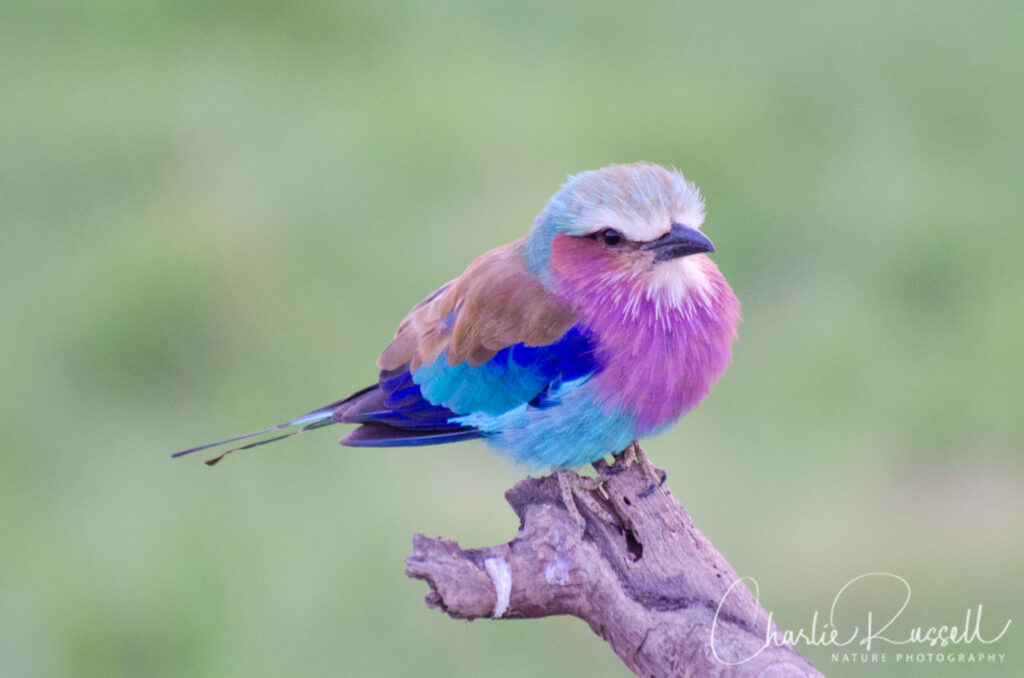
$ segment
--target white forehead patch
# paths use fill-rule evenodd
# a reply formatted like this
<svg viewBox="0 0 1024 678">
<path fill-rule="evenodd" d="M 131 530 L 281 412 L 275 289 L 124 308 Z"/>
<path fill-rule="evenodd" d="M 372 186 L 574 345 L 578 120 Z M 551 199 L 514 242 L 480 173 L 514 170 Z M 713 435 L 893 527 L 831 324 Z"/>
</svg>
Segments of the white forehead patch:
<svg viewBox="0 0 1024 678">
<path fill-rule="evenodd" d="M 699 229 L 704 221 L 703 211 L 698 209 L 681 211 L 675 214 L 660 214 L 644 217 L 607 208 L 599 208 L 586 215 L 586 224 L 583 230 L 583 235 L 589 235 L 610 228 L 617 230 L 627 239 L 637 242 L 650 242 L 668 234 L 673 223 L 680 223 L 690 228 Z"/>
</svg>

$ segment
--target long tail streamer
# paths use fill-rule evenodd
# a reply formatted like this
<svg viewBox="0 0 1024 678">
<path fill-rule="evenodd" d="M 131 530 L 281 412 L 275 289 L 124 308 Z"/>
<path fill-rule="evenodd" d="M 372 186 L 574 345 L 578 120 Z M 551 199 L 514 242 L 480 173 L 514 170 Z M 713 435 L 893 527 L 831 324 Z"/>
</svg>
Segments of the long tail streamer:
<svg viewBox="0 0 1024 678">
<path fill-rule="evenodd" d="M 210 466 L 216 464 L 227 455 L 237 451 L 248 449 L 287 438 L 309 430 L 319 428 L 335 423 L 332 417 L 334 409 L 345 400 L 323 407 L 281 424 L 242 435 L 203 445 L 183 450 L 172 455 L 175 458 L 222 445 L 294 427 L 302 427 L 285 433 L 229 449 L 204 463 Z"/>
</svg>

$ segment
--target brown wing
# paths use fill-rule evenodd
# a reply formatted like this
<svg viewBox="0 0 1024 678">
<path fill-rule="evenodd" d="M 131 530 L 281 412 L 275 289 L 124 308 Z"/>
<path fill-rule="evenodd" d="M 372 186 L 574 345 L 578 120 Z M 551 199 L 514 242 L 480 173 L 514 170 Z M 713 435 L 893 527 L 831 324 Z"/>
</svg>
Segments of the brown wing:
<svg viewBox="0 0 1024 678">
<path fill-rule="evenodd" d="M 430 364 L 447 348 L 447 363 L 452 366 L 465 362 L 475 367 L 487 361 L 503 348 L 519 343 L 534 346 L 550 344 L 566 333 L 574 325 L 575 317 L 569 308 L 560 303 L 526 268 L 523 253 L 523 239 L 482 254 L 461 275 L 415 306 L 401 323 L 393 339 L 377 361 L 382 370 L 395 370 L 408 362 L 413 372 L 422 364 Z"/>
</svg>

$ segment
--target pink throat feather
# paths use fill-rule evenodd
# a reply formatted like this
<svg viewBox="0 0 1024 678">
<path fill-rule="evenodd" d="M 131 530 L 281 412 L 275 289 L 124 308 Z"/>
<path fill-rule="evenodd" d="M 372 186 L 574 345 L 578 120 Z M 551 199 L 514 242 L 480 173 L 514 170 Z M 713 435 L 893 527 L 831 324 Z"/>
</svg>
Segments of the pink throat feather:
<svg viewBox="0 0 1024 678">
<path fill-rule="evenodd" d="M 626 266 L 620 260 L 595 248 L 593 242 L 559 234 L 552 244 L 551 268 L 559 284 L 554 292 L 575 310 L 583 325 L 597 337 L 596 358 L 604 368 L 594 379 L 601 405 L 611 410 L 620 409 L 635 415 L 638 435 L 649 435 L 671 424 L 699 403 L 732 360 L 731 347 L 740 318 L 740 304 L 715 264 L 703 254 L 689 256 L 685 265 L 692 273 L 692 280 L 665 280 L 666 269 L 656 269 L 674 262 Z"/>
</svg>

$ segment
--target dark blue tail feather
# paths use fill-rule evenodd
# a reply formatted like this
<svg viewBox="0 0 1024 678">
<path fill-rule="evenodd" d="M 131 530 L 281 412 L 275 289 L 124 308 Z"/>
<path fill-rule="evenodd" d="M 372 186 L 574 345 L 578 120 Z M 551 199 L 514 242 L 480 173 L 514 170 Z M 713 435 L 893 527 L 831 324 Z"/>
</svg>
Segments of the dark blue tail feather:
<svg viewBox="0 0 1024 678">
<path fill-rule="evenodd" d="M 340 440 L 341 445 L 353 447 L 398 447 L 430 445 L 454 442 L 482 437 L 481 433 L 476 429 L 465 427 L 447 430 L 413 430 L 375 423 L 370 423 L 362 425 Z"/>
</svg>

